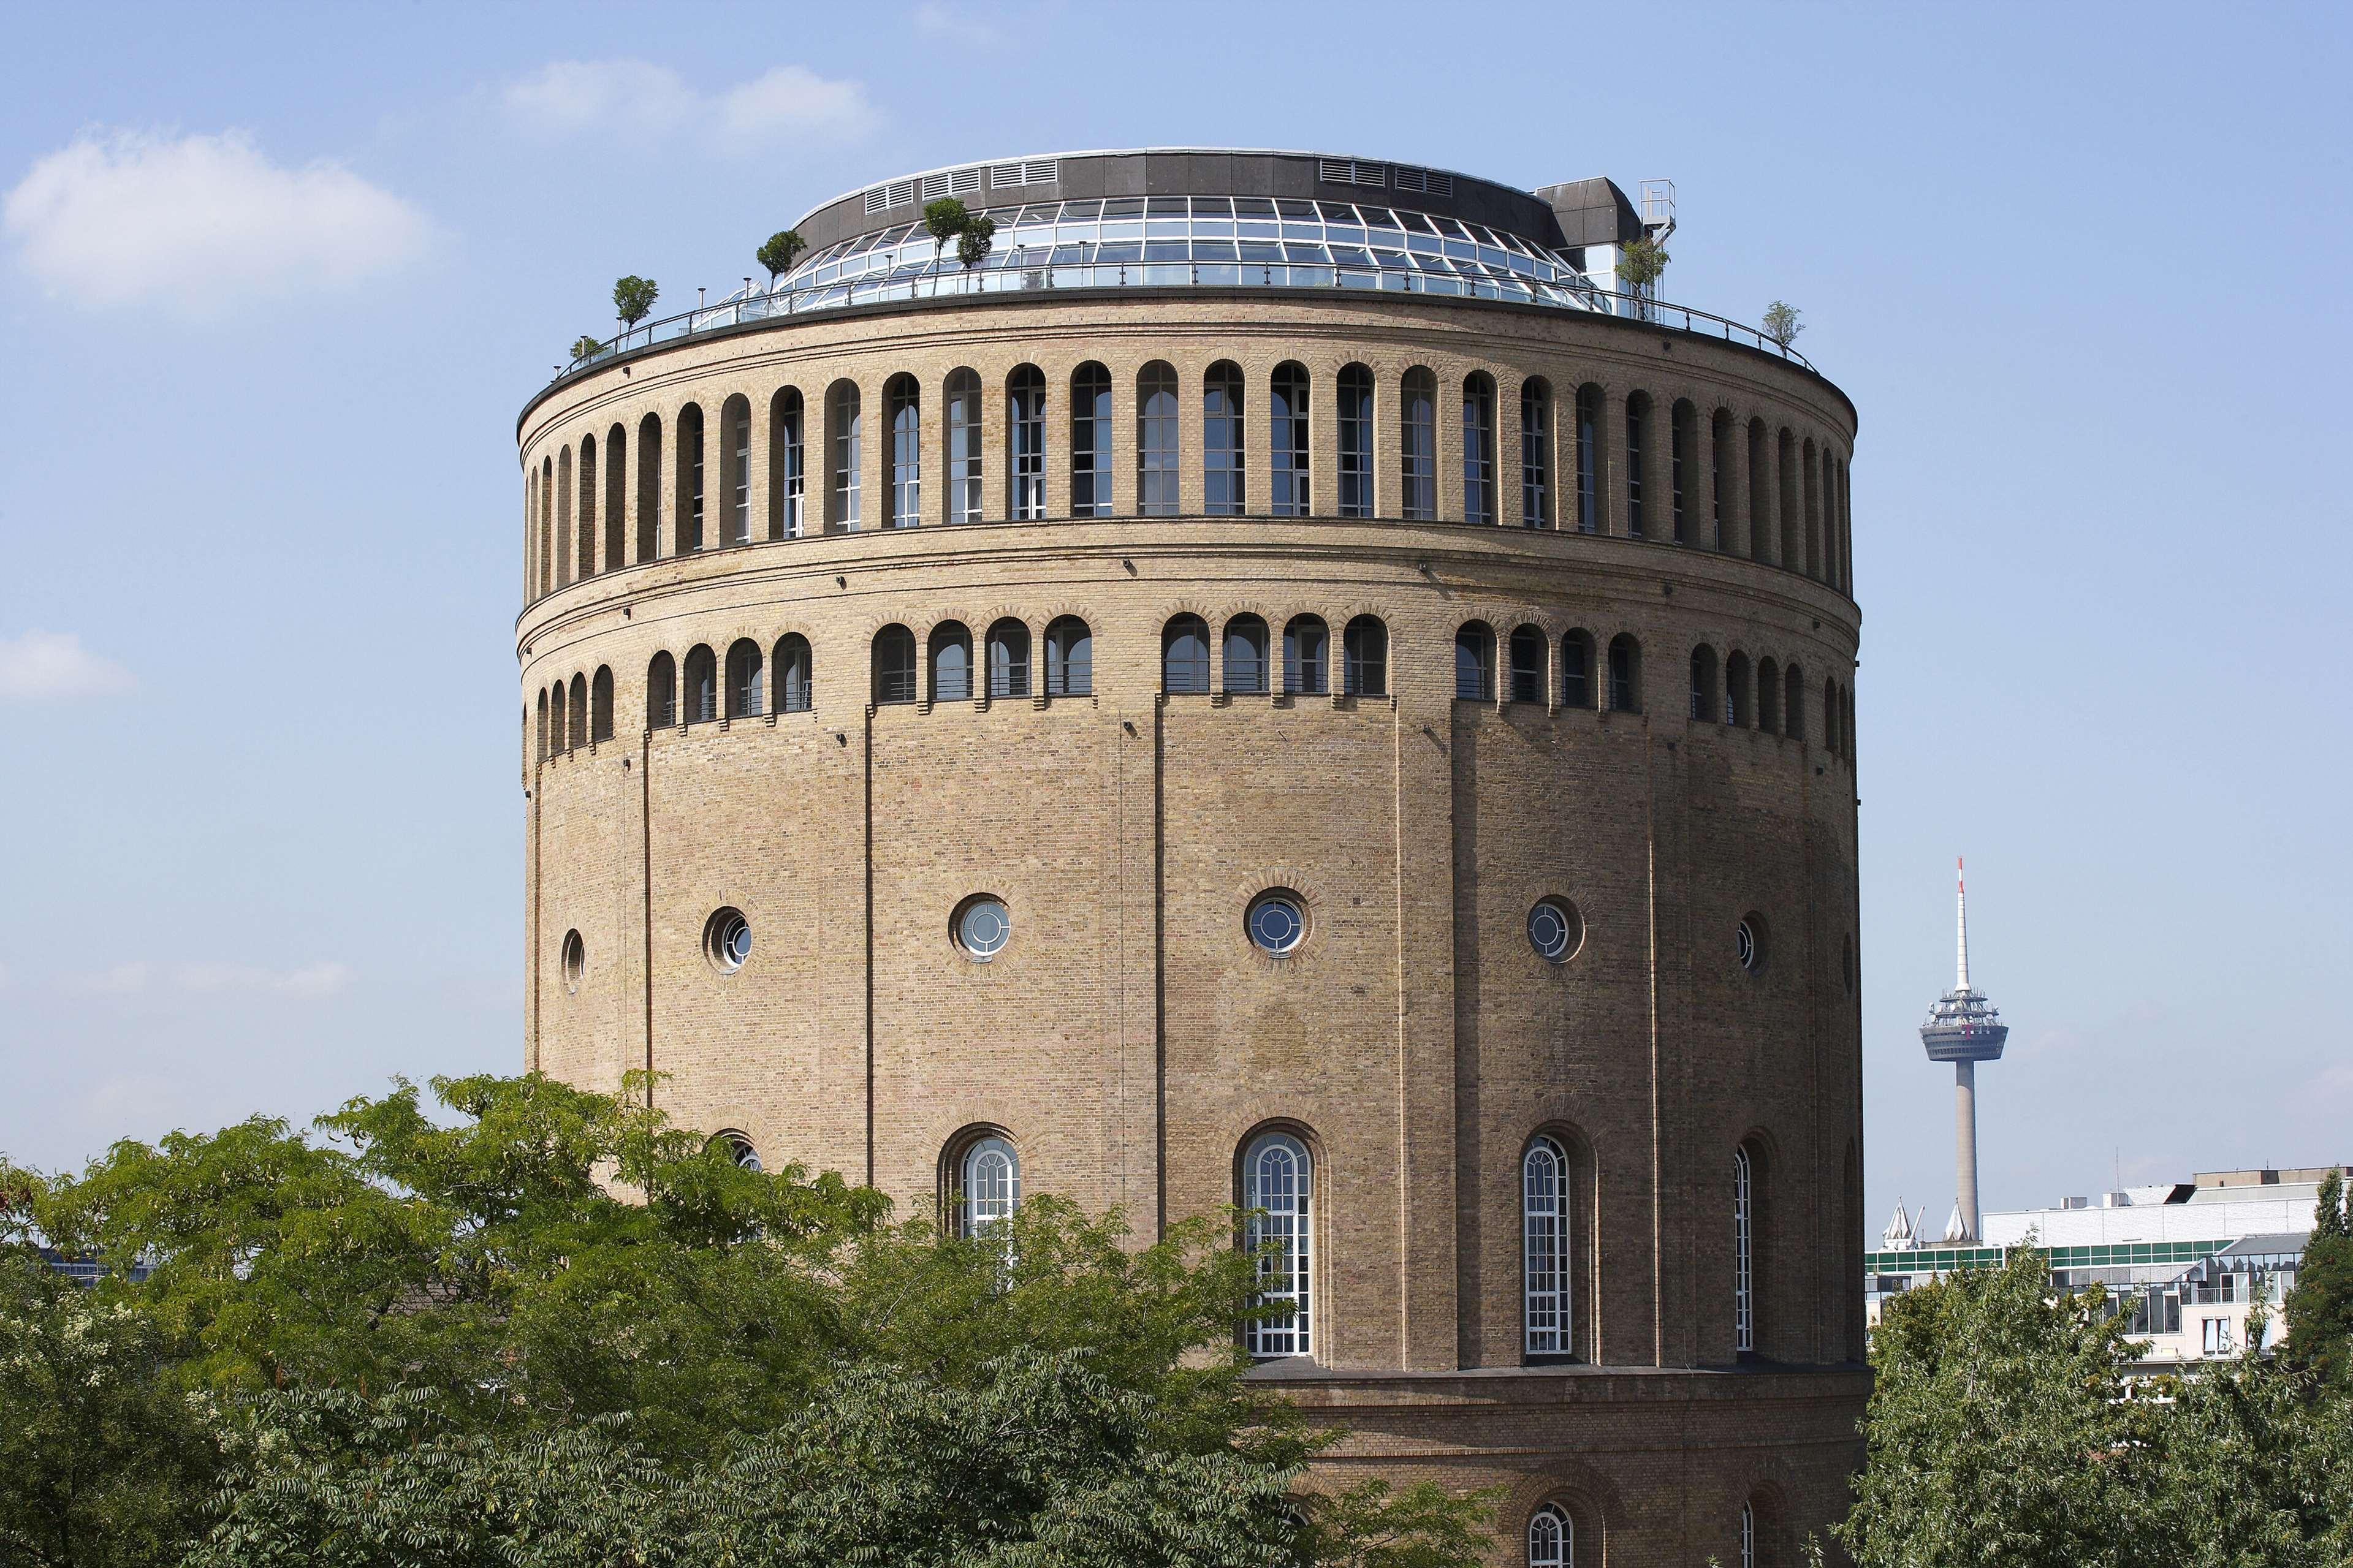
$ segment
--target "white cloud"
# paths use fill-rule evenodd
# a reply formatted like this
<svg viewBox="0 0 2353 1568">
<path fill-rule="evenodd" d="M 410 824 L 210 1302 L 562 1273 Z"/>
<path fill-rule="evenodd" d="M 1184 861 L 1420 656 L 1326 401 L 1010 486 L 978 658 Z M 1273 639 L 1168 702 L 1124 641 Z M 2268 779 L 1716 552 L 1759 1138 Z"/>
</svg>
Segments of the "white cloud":
<svg viewBox="0 0 2353 1568">
<path fill-rule="evenodd" d="M 77 635 L 30 630 L 14 637 L 0 637 L 0 701 L 42 701 L 120 694 L 130 690 L 134 683 L 129 672 L 119 664 L 84 649 Z"/>
<path fill-rule="evenodd" d="M 339 963 L 329 962 L 287 970 L 275 970 L 254 966 L 214 963 L 180 964 L 173 970 L 173 982 L 181 989 L 191 992 L 270 994 L 306 999 L 324 997 L 343 991 L 353 977 L 350 968 Z"/>
<path fill-rule="evenodd" d="M 943 43 L 980 47 L 993 47 L 1001 40 L 997 28 L 941 0 L 927 0 L 917 6 L 913 16 L 918 36 Z"/>
<path fill-rule="evenodd" d="M 336 163 L 322 160 L 296 169 L 274 163 L 241 132 L 170 138 L 142 132 L 90 133 L 37 161 L 0 205 L 0 218 L 25 268 L 61 298 L 93 308 L 153 300 L 192 317 L 212 317 L 238 300 L 310 290 L 342 290 L 396 270 L 425 252 L 433 226 L 418 209 Z"/>
<path fill-rule="evenodd" d="M 134 994 L 144 990 L 153 973 L 153 967 L 144 962 L 133 961 L 116 964 L 101 972 L 66 975 L 60 980 L 61 987 L 69 992 L 85 994 L 115 995 Z"/>
<path fill-rule="evenodd" d="M 828 79 L 797 64 L 775 67 L 756 78 L 715 93 L 700 92 L 672 68 L 644 60 L 554 61 L 505 87 L 502 97 L 510 114 L 533 133 L 549 140 L 622 131 L 648 138 L 699 129 L 723 149 L 791 134 L 819 141 L 850 140 L 867 134 L 881 119 L 860 82 Z"/>
</svg>

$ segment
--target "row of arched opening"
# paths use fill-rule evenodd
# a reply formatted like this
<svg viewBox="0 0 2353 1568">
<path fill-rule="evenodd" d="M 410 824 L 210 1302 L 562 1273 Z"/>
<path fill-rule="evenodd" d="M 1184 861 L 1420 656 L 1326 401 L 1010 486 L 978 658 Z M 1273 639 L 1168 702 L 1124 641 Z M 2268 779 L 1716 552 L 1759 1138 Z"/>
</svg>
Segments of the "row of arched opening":
<svg viewBox="0 0 2353 1568">
<path fill-rule="evenodd" d="M 1768 655 L 1752 663 L 1747 654 L 1736 648 L 1719 663 L 1715 648 L 1705 644 L 1695 647 L 1690 659 L 1690 718 L 1698 721 L 1807 739 L 1808 681 L 1800 667 L 1793 661 L 1782 668 Z M 1825 678 L 1820 691 L 1821 743 L 1831 753 L 1850 763 L 1854 763 L 1852 692 L 1833 678 Z"/>
<path fill-rule="evenodd" d="M 531 599 L 601 571 L 706 549 L 877 527 L 1110 516 L 1257 515 L 1444 521 L 1620 535 L 1744 555 L 1851 591 L 1851 509 L 1845 460 L 1829 440 L 1730 410 L 1587 383 L 1558 395 L 1546 378 L 1476 371 L 1447 383 L 1424 365 L 1386 378 L 1354 362 L 1319 378 L 1297 361 L 1279 364 L 1255 390 L 1236 363 L 1219 360 L 1188 381 L 1166 360 L 1154 360 L 1124 388 L 1100 362 L 1081 363 L 1057 389 L 1035 363 L 1014 366 L 999 383 L 993 412 L 976 370 L 953 370 L 931 396 L 914 374 L 895 373 L 880 386 L 880 452 L 869 454 L 867 391 L 845 377 L 811 400 L 797 386 L 775 389 L 762 419 L 744 393 L 724 398 L 714 419 L 689 402 L 669 422 L 654 412 L 565 442 L 526 468 L 526 594 Z"/>
</svg>

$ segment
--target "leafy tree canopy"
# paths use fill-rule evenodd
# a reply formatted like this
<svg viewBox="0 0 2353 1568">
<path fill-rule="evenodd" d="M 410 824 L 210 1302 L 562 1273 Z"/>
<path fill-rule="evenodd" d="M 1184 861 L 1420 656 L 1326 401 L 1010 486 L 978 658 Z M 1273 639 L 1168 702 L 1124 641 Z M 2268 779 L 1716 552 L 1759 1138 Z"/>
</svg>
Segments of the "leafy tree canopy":
<svg viewBox="0 0 2353 1568">
<path fill-rule="evenodd" d="M 1775 300 L 1763 314 L 1762 328 L 1767 337 L 1785 349 L 1792 344 L 1796 336 L 1804 330 L 1799 311 L 1784 300 Z"/>
<path fill-rule="evenodd" d="M 617 279 L 614 288 L 613 298 L 617 318 L 632 327 L 649 313 L 659 296 L 659 288 L 653 280 L 628 274 Z"/>
<path fill-rule="evenodd" d="M 969 221 L 956 238 L 959 260 L 968 272 L 985 261 L 992 250 L 996 226 L 995 219 L 982 216 Z"/>
<path fill-rule="evenodd" d="M 934 240 L 936 259 L 945 245 L 964 233 L 974 219 L 962 199 L 950 196 L 926 203 L 923 209 L 923 226 Z"/>
<path fill-rule="evenodd" d="M 767 271 L 772 287 L 776 279 L 790 270 L 796 259 L 806 248 L 806 243 L 797 230 L 785 230 L 774 234 L 761 245 L 755 253 L 755 261 Z"/>
<path fill-rule="evenodd" d="M 2313 1228 L 2297 1271 L 2297 1284 L 2286 1301 L 2287 1333 L 2284 1357 L 2340 1391 L 2353 1391 L 2353 1217 L 2341 1172 L 2332 1170 L 2324 1180 L 2318 1197 Z"/>
</svg>

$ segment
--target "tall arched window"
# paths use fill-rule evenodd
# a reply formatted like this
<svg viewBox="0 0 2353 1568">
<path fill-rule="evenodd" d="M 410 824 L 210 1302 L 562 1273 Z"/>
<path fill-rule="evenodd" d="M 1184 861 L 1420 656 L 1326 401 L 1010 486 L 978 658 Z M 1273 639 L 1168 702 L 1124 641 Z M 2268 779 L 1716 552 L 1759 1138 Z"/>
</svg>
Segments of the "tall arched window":
<svg viewBox="0 0 2353 1568">
<path fill-rule="evenodd" d="M 1010 1221 L 1020 1201 L 1018 1154 L 1002 1136 L 991 1135 L 976 1140 L 965 1152 L 959 1163 L 958 1229 L 966 1237 L 980 1237 Z"/>
<path fill-rule="evenodd" d="M 1837 683 L 1833 680 L 1826 679 L 1822 703 L 1824 747 L 1834 756 L 1842 755 L 1841 738 L 1841 717 Z"/>
<path fill-rule="evenodd" d="M 1312 512 L 1310 478 L 1309 377 L 1303 367 L 1293 362 L 1279 365 L 1273 374 L 1270 405 L 1272 510 L 1276 516 L 1307 516 Z"/>
<path fill-rule="evenodd" d="M 948 487 L 944 519 L 950 522 L 977 523 L 983 517 L 983 482 L 981 384 L 976 372 L 959 368 L 946 381 L 945 468 Z"/>
<path fill-rule="evenodd" d="M 1777 564 L 1797 573 L 1803 570 L 1803 520 L 1800 508 L 1797 438 L 1791 430 L 1784 426 L 1778 431 L 1775 464 L 1778 531 Z"/>
<path fill-rule="evenodd" d="M 627 439 L 625 427 L 617 422 L 608 428 L 604 453 L 603 550 L 604 571 L 616 571 L 626 565 Z"/>
<path fill-rule="evenodd" d="M 570 680 L 569 727 L 567 732 L 569 749 L 578 749 L 586 743 L 588 731 L 587 689 L 585 675 L 575 674 Z"/>
<path fill-rule="evenodd" d="M 1008 381 L 1008 514 L 1015 520 L 1037 520 L 1046 515 L 1045 434 L 1046 384 L 1042 372 L 1034 364 L 1018 366 Z"/>
<path fill-rule="evenodd" d="M 1785 677 L 1785 699 L 1783 717 L 1783 732 L 1791 738 L 1802 741 L 1806 733 L 1804 711 L 1805 688 L 1801 668 L 1793 662 L 1788 667 Z"/>
<path fill-rule="evenodd" d="M 1726 472 L 1733 442 L 1733 417 L 1728 410 L 1719 408 L 1711 416 L 1709 480 L 1709 547 L 1719 552 L 1728 552 L 1732 546 L 1725 510 Z"/>
<path fill-rule="evenodd" d="M 846 380 L 836 383 L 828 396 L 828 450 L 831 473 L 828 521 L 830 529 L 845 531 L 857 531 L 860 522 L 862 476 L 862 417 L 860 388 L 853 383 Z"/>
<path fill-rule="evenodd" d="M 1522 525 L 1532 529 L 1551 527 L 1552 488 L 1550 432 L 1551 401 L 1548 384 L 1541 378 L 1532 377 L 1523 383 L 1521 406 Z"/>
<path fill-rule="evenodd" d="M 1725 722 L 1742 728 L 1751 727 L 1755 723 L 1750 662 L 1745 653 L 1736 650 L 1725 660 Z"/>
<path fill-rule="evenodd" d="M 1296 616 L 1286 625 L 1283 637 L 1283 690 L 1293 695 L 1327 695 L 1329 689 L 1329 641 L 1327 626 L 1321 617 L 1311 615 Z"/>
<path fill-rule="evenodd" d="M 660 729 L 673 726 L 679 721 L 676 702 L 676 667 L 671 655 L 664 650 L 654 656 L 649 666 L 647 693 L 647 724 L 649 729 Z"/>
<path fill-rule="evenodd" d="M 1498 521 L 1495 447 L 1495 396 L 1493 380 L 1482 373 L 1473 373 L 1464 381 L 1462 399 L 1462 447 L 1465 521 L 1491 525 Z"/>
<path fill-rule="evenodd" d="M 1801 442 L 1800 471 L 1802 479 L 1804 531 L 1803 561 L 1806 575 L 1821 580 L 1821 471 L 1815 445 L 1810 436 Z"/>
<path fill-rule="evenodd" d="M 723 543 L 730 545 L 746 544 L 752 541 L 750 505 L 750 442 L 751 411 L 749 400 L 740 394 L 728 397 L 722 409 L 722 441 L 723 510 Z"/>
<path fill-rule="evenodd" d="M 1712 647 L 1704 644 L 1695 647 L 1691 656 L 1690 675 L 1690 718 L 1695 721 L 1717 722 L 1723 711 L 1719 689 L 1716 657 Z"/>
<path fill-rule="evenodd" d="M 1494 638 L 1492 631 L 1484 622 L 1472 621 L 1460 627 L 1455 639 L 1455 696 L 1458 700 L 1491 701 L 1494 697 L 1493 674 Z"/>
<path fill-rule="evenodd" d="M 1112 515 L 1113 434 L 1112 420 L 1112 384 L 1109 373 L 1102 364 L 1090 362 L 1074 372 L 1071 387 L 1071 515 L 1078 518 Z"/>
<path fill-rule="evenodd" d="M 934 702 L 966 701 L 973 697 L 971 637 L 968 631 L 961 623 L 951 621 L 934 628 L 930 639 L 931 676 L 931 700 Z"/>
<path fill-rule="evenodd" d="M 544 763 L 549 755 L 548 740 L 550 718 L 550 702 L 548 690 L 543 687 L 538 693 L 536 702 L 536 721 L 533 738 L 534 763 Z"/>
<path fill-rule="evenodd" d="M 1758 563 L 1773 560 L 1770 522 L 1772 498 L 1768 430 L 1761 417 L 1754 417 L 1749 424 L 1747 433 L 1747 489 L 1749 506 L 1748 530 L 1749 557 Z"/>
<path fill-rule="evenodd" d="M 1589 384 L 1578 387 L 1575 405 L 1575 450 L 1577 490 L 1577 531 L 1588 534 L 1599 531 L 1599 416 L 1601 394 L 1599 386 Z"/>
<path fill-rule="evenodd" d="M 797 633 L 789 633 L 779 639 L 775 648 L 776 681 L 776 710 L 781 713 L 809 711 L 813 695 L 811 650 L 806 638 Z"/>
<path fill-rule="evenodd" d="M 550 689 L 549 722 L 549 749 L 551 754 L 561 754 L 568 749 L 567 707 L 568 701 L 565 684 L 560 678 Z"/>
<path fill-rule="evenodd" d="M 1374 385 L 1371 372 L 1360 363 L 1344 366 L 1337 379 L 1336 406 L 1338 447 L 1338 515 L 1345 518 L 1369 518 L 1376 514 L 1376 489 L 1374 472 Z"/>
<path fill-rule="evenodd" d="M 677 422 L 678 468 L 674 516 L 676 520 L 677 552 L 682 554 L 702 550 L 705 539 L 705 435 L 703 416 L 698 405 L 689 404 L 681 409 Z"/>
<path fill-rule="evenodd" d="M 1208 630 L 1201 616 L 1186 614 L 1170 618 L 1164 628 L 1164 691 L 1172 694 L 1208 693 L 1210 689 L 1210 667 Z"/>
<path fill-rule="evenodd" d="M 1576 628 L 1565 635 L 1562 640 L 1562 705 L 1568 708 L 1589 709 L 1594 706 L 1593 669 L 1594 666 L 1594 643 L 1590 633 Z"/>
<path fill-rule="evenodd" d="M 1407 521 L 1431 521 L 1436 515 L 1435 379 L 1428 370 L 1418 368 L 1408 372 L 1402 380 L 1400 410 L 1401 514 Z"/>
<path fill-rule="evenodd" d="M 905 626 L 893 624 L 880 630 L 873 639 L 871 659 L 871 701 L 877 705 L 912 703 L 917 699 L 917 648 L 913 635 Z"/>
<path fill-rule="evenodd" d="M 1312 1353 L 1311 1249 L 1313 1245 L 1312 1167 L 1308 1151 L 1299 1140 L 1284 1133 L 1266 1133 L 1252 1141 L 1243 1154 L 1242 1207 L 1250 1215 L 1246 1233 L 1248 1247 L 1258 1257 L 1258 1285 L 1261 1302 L 1280 1311 L 1252 1320 L 1245 1328 L 1248 1352 L 1260 1358 Z"/>
<path fill-rule="evenodd" d="M 574 566 L 573 518 L 573 456 L 570 447 L 565 447 L 559 453 L 554 472 L 555 498 L 555 526 L 556 586 L 566 586 L 573 579 Z"/>
<path fill-rule="evenodd" d="M 582 437 L 578 470 L 580 577 L 584 580 L 596 574 L 598 524 L 597 439 L 592 433 Z"/>
<path fill-rule="evenodd" d="M 1739 1527 L 1739 1568 L 1758 1568 L 1757 1518 L 1753 1500 L 1745 1500 L 1741 1510 Z"/>
<path fill-rule="evenodd" d="M 1088 695 L 1092 693 L 1092 638 L 1088 624 L 1076 616 L 1062 616 L 1049 624 L 1046 636 L 1048 697 Z"/>
<path fill-rule="evenodd" d="M 1514 628 L 1509 640 L 1509 678 L 1508 700 L 1514 702 L 1536 703 L 1545 700 L 1546 638 L 1541 629 L 1529 624 Z"/>
<path fill-rule="evenodd" d="M 1756 1320 L 1754 1292 L 1754 1161 L 1746 1143 L 1735 1149 L 1733 1167 L 1733 1195 L 1734 1334 L 1736 1351 L 1744 1354 L 1753 1352 L 1756 1346 Z"/>
<path fill-rule="evenodd" d="M 1645 506 L 1643 452 L 1649 432 L 1650 401 L 1646 394 L 1630 393 L 1624 405 L 1626 533 L 1630 537 L 1645 537 L 1648 531 Z"/>
<path fill-rule="evenodd" d="M 1609 651 L 1609 706 L 1616 710 L 1631 712 L 1640 710 L 1641 701 L 1640 643 L 1630 634 L 1621 634 L 1611 640 Z"/>
<path fill-rule="evenodd" d="M 1527 1148 L 1523 1163 L 1525 1352 L 1530 1355 L 1565 1355 L 1571 1352 L 1572 1320 L 1569 1166 L 1565 1146 L 1550 1136 L 1537 1136 Z"/>
<path fill-rule="evenodd" d="M 1029 626 L 1018 619 L 1006 618 L 994 623 L 987 634 L 987 668 L 988 695 L 993 699 L 1021 698 L 1030 696 L 1030 636 Z"/>
<path fill-rule="evenodd" d="M 1224 689 L 1229 694 L 1263 694 L 1268 689 L 1269 634 L 1265 620 L 1255 615 L 1240 615 L 1230 618 L 1226 625 L 1224 636 Z"/>
<path fill-rule="evenodd" d="M 917 527 L 922 521 L 921 474 L 920 386 L 913 375 L 902 374 L 893 377 L 886 386 L 885 396 L 890 432 L 891 479 L 888 525 L 894 528 Z"/>
<path fill-rule="evenodd" d="M 1245 510 L 1244 458 L 1244 384 L 1240 369 L 1230 362 L 1219 362 L 1210 367 L 1204 380 L 1203 428 L 1204 463 L 1204 511 L 1208 515 L 1240 515 Z"/>
<path fill-rule="evenodd" d="M 796 388 L 780 388 L 771 399 L 769 463 L 769 533 L 772 538 L 798 539 L 806 532 L 806 493 L 805 415 L 802 396 Z"/>
<path fill-rule="evenodd" d="M 1363 615 L 1351 619 L 1344 630 L 1344 693 L 1353 696 L 1387 696 L 1386 679 L 1388 642 L 1385 624 L 1374 616 Z"/>
<path fill-rule="evenodd" d="M 1139 372 L 1137 389 L 1136 511 L 1138 515 L 1175 515 L 1179 510 L 1179 448 L 1178 382 L 1174 369 L 1165 362 L 1155 361 Z"/>
<path fill-rule="evenodd" d="M 1669 468 L 1672 539 L 1678 544 L 1691 543 L 1690 536 L 1687 477 L 1691 474 L 1694 457 L 1696 409 L 1687 401 L 1679 400 L 1671 407 Z"/>
<path fill-rule="evenodd" d="M 648 414 L 639 422 L 638 442 L 637 507 L 635 560 L 639 563 L 651 562 L 659 557 L 660 509 L 659 499 L 662 491 L 663 447 L 661 419 L 657 414 Z"/>
<path fill-rule="evenodd" d="M 713 721 L 719 716 L 719 681 L 715 657 L 708 646 L 699 645 L 689 651 L 685 665 L 686 719 L 689 723 Z"/>
<path fill-rule="evenodd" d="M 763 712 L 765 684 L 763 654 L 758 643 L 747 638 L 732 643 L 727 655 L 726 710 L 730 719 L 757 716 Z"/>
<path fill-rule="evenodd" d="M 1778 665 L 1768 656 L 1758 662 L 1757 677 L 1757 728 L 1767 733 L 1780 733 L 1779 702 L 1781 687 Z"/>
<path fill-rule="evenodd" d="M 592 743 L 610 741 L 614 734 L 614 679 L 610 667 L 599 667 L 591 684 L 591 707 L 590 737 Z"/>
<path fill-rule="evenodd" d="M 1575 1561 L 1572 1521 L 1567 1511 L 1556 1503 L 1547 1503 L 1536 1510 L 1530 1520 L 1527 1541 L 1527 1568 L 1572 1568 Z"/>
</svg>

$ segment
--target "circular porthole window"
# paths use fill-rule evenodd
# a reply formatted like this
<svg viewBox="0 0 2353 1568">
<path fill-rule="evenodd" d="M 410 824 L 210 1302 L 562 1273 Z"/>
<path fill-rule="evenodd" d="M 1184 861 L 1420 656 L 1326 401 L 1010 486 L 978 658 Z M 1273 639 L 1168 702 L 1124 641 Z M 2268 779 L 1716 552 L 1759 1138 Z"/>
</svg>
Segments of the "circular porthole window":
<svg viewBox="0 0 2353 1568">
<path fill-rule="evenodd" d="M 1246 929 L 1250 941 L 1261 951 L 1272 956 L 1286 956 L 1297 949 L 1306 934 L 1306 919 L 1303 902 L 1294 894 L 1283 890 L 1262 894 L 1250 904 L 1246 916 Z"/>
<path fill-rule="evenodd" d="M 561 966 L 564 982 L 568 991 L 577 992 L 585 974 L 585 942 L 577 929 L 566 932 L 561 949 Z"/>
<path fill-rule="evenodd" d="M 979 963 L 988 962 L 1003 951 L 1010 938 L 1010 920 L 1008 909 L 999 899 L 989 895 L 976 895 L 959 905 L 953 922 L 953 935 L 956 946 L 967 958 Z"/>
<path fill-rule="evenodd" d="M 740 969 L 748 959 L 752 950 L 752 931 L 747 920 L 741 911 L 732 908 L 723 908 L 713 912 L 706 923 L 703 942 L 707 960 L 722 973 L 731 973 Z"/>
<path fill-rule="evenodd" d="M 1580 949 L 1583 933 L 1580 916 L 1573 905 L 1558 898 L 1546 898 L 1533 905 L 1527 919 L 1527 934 L 1532 946 L 1539 956 L 1553 963 L 1566 963 Z"/>
<path fill-rule="evenodd" d="M 1766 959 L 1766 939 L 1765 927 L 1761 916 L 1752 913 L 1738 921 L 1735 935 L 1736 955 L 1742 969 L 1752 973 L 1761 971 Z"/>
</svg>

